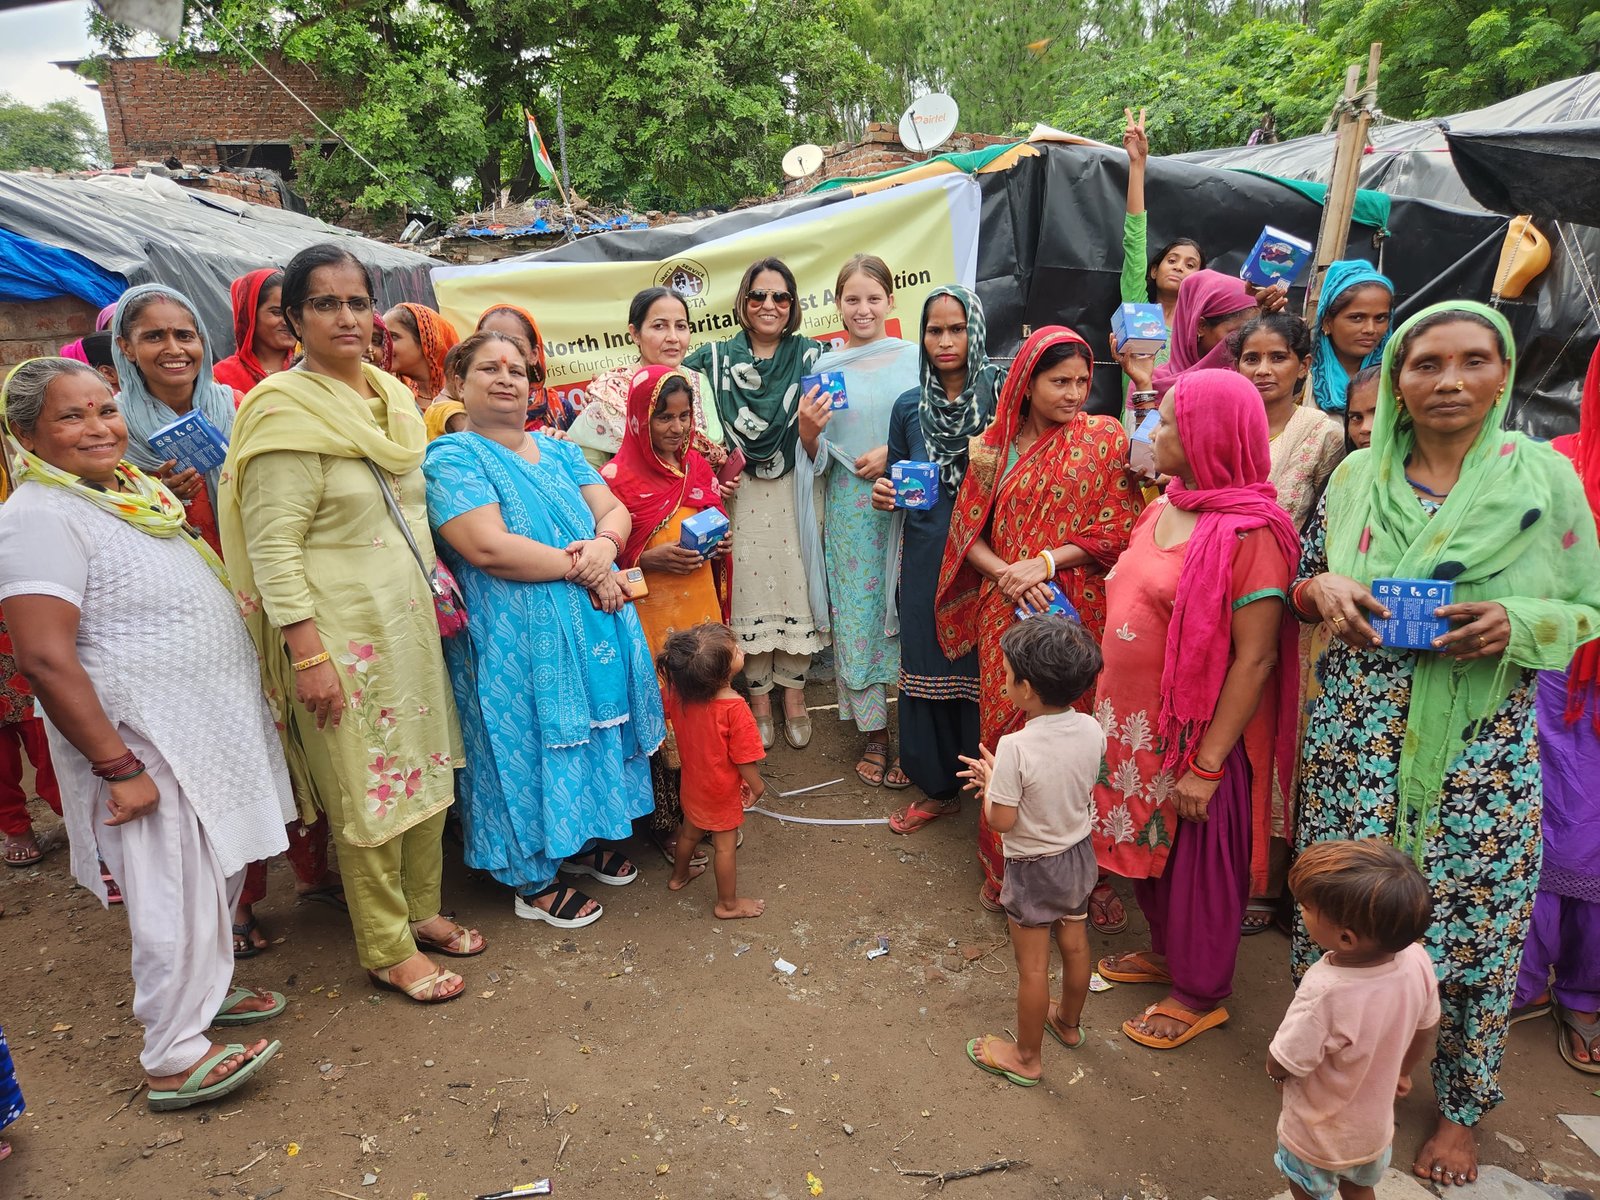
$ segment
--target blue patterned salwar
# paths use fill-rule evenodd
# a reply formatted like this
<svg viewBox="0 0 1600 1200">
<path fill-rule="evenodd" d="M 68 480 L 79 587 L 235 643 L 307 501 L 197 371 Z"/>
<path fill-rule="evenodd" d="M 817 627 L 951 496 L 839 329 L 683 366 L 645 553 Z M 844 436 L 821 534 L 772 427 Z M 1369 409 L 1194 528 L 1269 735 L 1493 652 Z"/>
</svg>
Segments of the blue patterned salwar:
<svg viewBox="0 0 1600 1200">
<path fill-rule="evenodd" d="M 1512 667 L 1519 677 L 1515 688 L 1446 772 L 1438 811 L 1439 827 L 1429 836 L 1422 867 L 1434 900 L 1433 921 L 1423 940 L 1438 973 L 1442 1013 L 1432 1077 L 1442 1115 L 1460 1125 L 1473 1126 L 1503 1099 L 1498 1081 L 1521 956 L 1540 871 L 1541 780 L 1534 715 L 1534 672 Z M 1313 703 L 1306 726 L 1295 842 L 1298 849 L 1320 840 L 1394 837 L 1397 769 L 1404 737 L 1417 652 L 1381 649 L 1357 652 L 1336 639 L 1317 667 L 1322 693 Z M 1326 572 L 1324 508 L 1320 505 L 1305 536 L 1300 578 Z M 1297 980 L 1321 955 L 1297 914 L 1292 965 Z"/>
<path fill-rule="evenodd" d="M 25 1108 L 23 1096 L 16 1077 L 13 1063 L 3 1029 L 0 1029 L 0 1130 L 4 1129 L 23 1115 Z"/>
<path fill-rule="evenodd" d="M 439 538 L 440 552 L 462 587 L 468 614 L 468 631 L 444 642 L 467 755 L 460 780 L 466 863 L 519 890 L 552 881 L 562 860 L 583 850 L 593 839 L 625 839 L 633 821 L 654 808 L 648 756 L 662 744 L 665 728 L 657 678 L 637 615 L 628 604 L 614 616 L 594 608 L 587 589 L 566 581 L 527 583 L 497 578 L 471 565 Z M 430 522 L 434 529 L 470 510 L 496 504 L 509 532 L 558 548 L 595 535 L 594 519 L 579 488 L 603 482 L 574 443 L 540 437 L 540 460 L 535 464 L 474 433 L 442 436 L 429 446 L 425 464 Z"/>
</svg>

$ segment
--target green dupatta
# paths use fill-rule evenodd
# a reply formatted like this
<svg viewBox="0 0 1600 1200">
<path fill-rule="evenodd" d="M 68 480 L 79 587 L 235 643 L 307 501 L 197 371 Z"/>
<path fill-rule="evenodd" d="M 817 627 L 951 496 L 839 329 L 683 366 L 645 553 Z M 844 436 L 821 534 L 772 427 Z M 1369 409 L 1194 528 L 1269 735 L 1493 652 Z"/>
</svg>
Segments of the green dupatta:
<svg viewBox="0 0 1600 1200">
<path fill-rule="evenodd" d="M 1517 685 L 1515 668 L 1554 670 L 1566 668 L 1578 646 L 1600 633 L 1600 556 L 1594 516 L 1571 464 L 1547 444 L 1502 428 L 1515 378 L 1515 346 L 1508 323 L 1498 312 L 1475 302 L 1451 302 L 1427 308 L 1402 325 L 1386 346 L 1371 446 L 1348 457 L 1334 473 L 1326 495 L 1326 550 L 1330 570 L 1369 585 L 1378 577 L 1454 579 L 1456 601 L 1496 601 L 1506 609 L 1511 627 L 1509 646 L 1499 659 L 1464 662 L 1429 651 L 1417 651 L 1405 735 L 1398 766 L 1396 844 L 1420 860 L 1437 823 L 1436 812 L 1446 773 Z M 1397 404 L 1393 380 L 1404 335 L 1421 320 L 1445 310 L 1475 314 L 1491 321 L 1509 350 L 1507 382 L 1466 455 L 1459 480 L 1431 519 L 1406 480 L 1406 463 L 1415 443 L 1413 428 Z"/>
<path fill-rule="evenodd" d="M 746 470 L 759 479 L 775 479 L 787 475 L 797 463 L 799 381 L 812 370 L 823 349 L 818 341 L 796 334 L 784 335 L 769 359 L 756 359 L 746 333 L 742 330 L 729 339 L 699 347 L 684 359 L 683 367 L 705 373 L 711 383 L 718 414 L 731 443 L 740 447 L 747 457 Z"/>
</svg>

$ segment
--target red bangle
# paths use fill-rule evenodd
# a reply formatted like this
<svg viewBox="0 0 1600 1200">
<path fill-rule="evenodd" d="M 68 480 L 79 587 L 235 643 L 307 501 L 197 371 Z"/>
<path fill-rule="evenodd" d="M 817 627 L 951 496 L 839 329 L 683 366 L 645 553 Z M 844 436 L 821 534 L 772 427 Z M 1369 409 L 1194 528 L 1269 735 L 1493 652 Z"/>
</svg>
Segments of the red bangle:
<svg viewBox="0 0 1600 1200">
<path fill-rule="evenodd" d="M 1319 615 L 1310 608 L 1304 601 L 1304 593 L 1312 581 L 1312 577 L 1308 577 L 1297 584 L 1291 589 L 1290 598 L 1291 606 L 1297 614 L 1303 614 L 1309 616 Z"/>
<path fill-rule="evenodd" d="M 1220 769 L 1214 772 L 1208 771 L 1200 766 L 1197 758 L 1190 760 L 1188 770 L 1199 778 L 1209 782 L 1220 782 L 1224 776 L 1224 770 Z"/>
<path fill-rule="evenodd" d="M 135 753 L 130 750 L 118 758 L 91 763 L 92 774 L 98 778 L 117 782 L 124 781 L 119 777 L 132 778 L 144 770 L 144 766 Z"/>
<path fill-rule="evenodd" d="M 598 530 L 596 538 L 604 538 L 610 541 L 614 545 L 616 552 L 616 556 L 620 558 L 622 551 L 622 543 L 617 534 L 607 530 Z"/>
</svg>

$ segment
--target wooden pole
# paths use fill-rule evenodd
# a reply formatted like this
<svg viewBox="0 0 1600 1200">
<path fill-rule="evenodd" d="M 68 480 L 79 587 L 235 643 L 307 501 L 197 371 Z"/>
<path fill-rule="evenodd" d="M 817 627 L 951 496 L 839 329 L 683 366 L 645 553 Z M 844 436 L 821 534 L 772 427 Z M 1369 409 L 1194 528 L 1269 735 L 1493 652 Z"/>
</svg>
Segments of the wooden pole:
<svg viewBox="0 0 1600 1200">
<path fill-rule="evenodd" d="M 1360 64 L 1352 64 L 1348 69 L 1338 122 L 1333 166 L 1318 233 L 1311 277 L 1307 287 L 1305 313 L 1308 320 L 1314 316 L 1327 268 L 1343 254 L 1347 242 L 1359 181 L 1360 168 L 1377 93 L 1382 43 L 1371 43 L 1365 86 L 1358 91 Z"/>
</svg>

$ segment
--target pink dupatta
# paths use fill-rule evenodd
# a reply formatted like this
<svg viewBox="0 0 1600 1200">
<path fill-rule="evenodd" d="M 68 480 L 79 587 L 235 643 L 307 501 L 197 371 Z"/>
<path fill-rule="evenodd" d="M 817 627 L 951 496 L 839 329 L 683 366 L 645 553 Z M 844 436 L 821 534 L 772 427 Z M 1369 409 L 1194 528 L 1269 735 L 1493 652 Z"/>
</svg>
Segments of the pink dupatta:
<svg viewBox="0 0 1600 1200">
<path fill-rule="evenodd" d="M 1195 369 L 1233 369 L 1234 357 L 1225 339 L 1203 355 L 1198 347 L 1199 326 L 1202 321 L 1212 321 L 1256 306 L 1256 301 L 1239 278 L 1203 268 L 1187 276 L 1181 283 L 1173 315 L 1170 358 L 1155 369 L 1152 386 L 1158 394 L 1165 394 L 1182 374 Z"/>
</svg>

